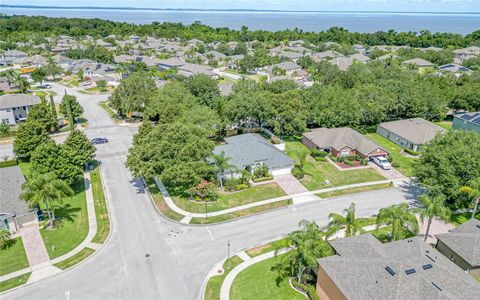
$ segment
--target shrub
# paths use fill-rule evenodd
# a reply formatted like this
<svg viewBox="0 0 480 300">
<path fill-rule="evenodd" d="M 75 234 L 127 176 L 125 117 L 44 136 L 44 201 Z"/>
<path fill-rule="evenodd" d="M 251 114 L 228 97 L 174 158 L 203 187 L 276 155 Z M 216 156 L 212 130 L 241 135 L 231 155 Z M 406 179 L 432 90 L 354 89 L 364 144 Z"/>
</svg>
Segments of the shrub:
<svg viewBox="0 0 480 300">
<path fill-rule="evenodd" d="M 363 165 L 367 165 L 368 164 L 368 160 L 366 159 L 361 158 L 360 160 L 360 164 Z"/>
<path fill-rule="evenodd" d="M 311 152 L 311 156 L 315 158 L 318 157 L 319 157 L 323 158 L 327 156 L 329 154 L 325 151 L 323 151 L 316 149 L 312 149 Z"/>
<path fill-rule="evenodd" d="M 315 157 L 314 159 L 317 161 L 326 162 L 327 161 L 326 157 Z"/>
<path fill-rule="evenodd" d="M 240 184 L 235 186 L 235 191 L 238 191 L 243 190 L 249 188 L 249 185 L 247 184 Z"/>
<path fill-rule="evenodd" d="M 412 150 L 408 148 L 404 148 L 403 150 L 409 154 L 415 156 L 419 156 L 420 154 L 419 152 Z"/>
<path fill-rule="evenodd" d="M 96 86 L 100 88 L 105 88 L 107 86 L 107 82 L 104 80 L 100 80 L 96 82 Z"/>
<path fill-rule="evenodd" d="M 298 288 L 299 289 L 306 293 L 311 300 L 320 300 L 320 299 L 316 292 L 315 286 L 308 284 L 298 283 L 295 277 L 292 281 L 294 287 Z"/>
<path fill-rule="evenodd" d="M 224 189 L 228 191 L 234 191 L 237 185 L 242 183 L 241 180 L 237 179 L 227 179 L 229 180 L 225 180 L 223 184 Z"/>
<path fill-rule="evenodd" d="M 298 179 L 302 179 L 303 178 L 305 173 L 300 167 L 296 166 L 293 168 L 292 175 Z"/>
<path fill-rule="evenodd" d="M 354 164 L 353 161 L 346 159 L 342 162 L 345 164 L 351 166 Z"/>
<path fill-rule="evenodd" d="M 400 163 L 396 162 L 393 162 L 392 165 L 394 168 L 399 168 L 400 167 Z"/>
<path fill-rule="evenodd" d="M 256 182 L 261 182 L 271 180 L 274 178 L 270 175 L 269 176 L 261 177 L 262 178 L 257 178 L 252 181 Z"/>
<path fill-rule="evenodd" d="M 263 177 L 268 176 L 268 169 L 266 165 L 263 165 L 255 169 L 254 174 L 254 178 L 259 178 Z"/>
<path fill-rule="evenodd" d="M 332 161 L 337 162 L 338 160 L 339 159 L 335 156 L 331 155 L 330 157 Z"/>
<path fill-rule="evenodd" d="M 8 134 L 9 130 L 10 130 L 10 126 L 8 124 L 4 123 L 0 123 L 0 136 Z"/>
</svg>

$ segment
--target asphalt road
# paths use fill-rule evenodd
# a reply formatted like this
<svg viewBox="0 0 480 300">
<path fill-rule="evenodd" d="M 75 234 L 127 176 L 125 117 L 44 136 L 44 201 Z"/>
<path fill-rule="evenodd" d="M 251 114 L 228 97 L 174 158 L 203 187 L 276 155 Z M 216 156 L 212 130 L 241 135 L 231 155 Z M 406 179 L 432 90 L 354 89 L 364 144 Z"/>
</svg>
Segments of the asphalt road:
<svg viewBox="0 0 480 300">
<path fill-rule="evenodd" d="M 287 207 L 226 223 L 205 227 L 181 225 L 165 219 L 156 212 L 140 181 L 132 178 L 125 166 L 126 154 L 136 128 L 114 125 L 96 103 L 100 100 L 94 96 L 89 96 L 79 100 L 84 107 L 86 116 L 92 126 L 85 131 L 89 137 L 105 136 L 111 141 L 107 144 L 97 146 L 97 158 L 103 163 L 101 168 L 112 219 L 112 234 L 107 244 L 88 261 L 70 270 L 53 277 L 2 295 L 2 300 L 15 299 L 201 299 L 201 288 L 206 276 L 216 263 L 227 256 L 227 241 L 231 240 L 231 253 L 262 242 L 273 239 L 294 230 L 301 219 L 315 220 L 321 224 L 326 224 L 329 212 L 341 212 L 352 202 L 357 203 L 357 215 L 368 216 L 377 212 L 380 208 L 405 201 L 412 201 L 412 188 L 408 187 L 373 191 Z"/>
</svg>

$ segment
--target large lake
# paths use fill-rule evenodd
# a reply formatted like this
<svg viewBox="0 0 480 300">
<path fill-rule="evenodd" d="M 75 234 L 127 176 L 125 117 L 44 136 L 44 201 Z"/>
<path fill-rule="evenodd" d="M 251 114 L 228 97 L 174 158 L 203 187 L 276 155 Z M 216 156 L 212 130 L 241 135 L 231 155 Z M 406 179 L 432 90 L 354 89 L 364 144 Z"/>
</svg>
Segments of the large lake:
<svg viewBox="0 0 480 300">
<path fill-rule="evenodd" d="M 305 31 L 319 31 L 327 29 L 333 26 L 341 26 L 351 31 L 364 32 L 386 31 L 390 29 L 398 31 L 419 31 L 425 29 L 435 32 L 451 32 L 466 34 L 480 29 L 480 13 L 472 14 L 407 13 L 362 13 L 350 12 L 346 13 L 330 12 L 273 12 L 229 11 L 182 11 L 138 10 L 54 9 L 24 8 L 8 8 L 0 7 L 0 13 L 11 15 L 15 14 L 28 15 L 40 15 L 52 17 L 65 17 L 96 18 L 140 24 L 155 22 L 178 22 L 189 24 L 197 21 L 215 27 L 227 27 L 238 29 L 244 25 L 251 29 L 262 29 L 275 31 L 288 28 L 292 29 L 296 27 Z"/>
</svg>

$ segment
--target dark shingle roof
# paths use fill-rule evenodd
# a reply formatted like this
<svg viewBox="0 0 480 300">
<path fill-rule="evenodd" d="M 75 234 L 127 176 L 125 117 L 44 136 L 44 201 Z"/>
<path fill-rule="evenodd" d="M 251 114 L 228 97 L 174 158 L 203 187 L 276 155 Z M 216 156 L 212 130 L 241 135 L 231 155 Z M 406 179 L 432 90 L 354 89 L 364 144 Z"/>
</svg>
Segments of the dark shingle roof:
<svg viewBox="0 0 480 300">
<path fill-rule="evenodd" d="M 8 213 L 6 214 L 16 213 L 17 215 L 21 215 L 28 212 L 29 210 L 27 203 L 23 201 L 18 198 L 20 194 L 22 189 L 21 187 L 25 180 L 20 168 L 17 166 L 11 166 L 13 167 L 0 168 L 0 213 Z"/>
<path fill-rule="evenodd" d="M 337 286 L 347 299 L 476 299 L 480 293 L 480 287 L 474 279 L 437 251 L 418 238 L 414 238 L 383 244 L 370 234 L 367 234 L 333 241 L 331 243 L 338 255 L 318 259 L 319 264 Z M 393 271 L 393 275 L 387 271 L 387 266 Z M 407 273 L 406 270 L 415 269 Z"/>
<path fill-rule="evenodd" d="M 471 219 L 458 227 L 453 229 L 449 233 L 441 234 L 437 235 L 436 237 L 458 255 L 464 259 L 468 263 L 472 266 L 480 266 L 480 221 L 475 219 Z"/>
</svg>

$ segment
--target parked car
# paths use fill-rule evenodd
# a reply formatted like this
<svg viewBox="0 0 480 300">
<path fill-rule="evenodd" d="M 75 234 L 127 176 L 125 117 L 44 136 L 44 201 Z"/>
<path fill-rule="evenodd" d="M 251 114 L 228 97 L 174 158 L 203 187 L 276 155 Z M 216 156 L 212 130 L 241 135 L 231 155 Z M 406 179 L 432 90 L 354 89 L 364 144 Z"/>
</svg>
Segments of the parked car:
<svg viewBox="0 0 480 300">
<path fill-rule="evenodd" d="M 96 138 L 93 138 L 91 141 L 91 143 L 95 145 L 98 144 L 103 144 L 108 143 L 108 139 L 104 137 L 100 137 Z"/>
<path fill-rule="evenodd" d="M 380 157 L 375 157 L 373 158 L 373 162 L 379 166 L 383 169 L 386 170 L 391 169 L 391 167 L 392 167 L 390 163 L 385 157 L 379 156 Z"/>
</svg>

